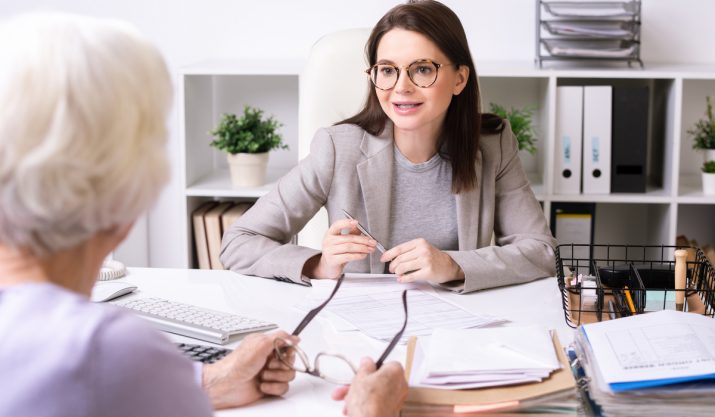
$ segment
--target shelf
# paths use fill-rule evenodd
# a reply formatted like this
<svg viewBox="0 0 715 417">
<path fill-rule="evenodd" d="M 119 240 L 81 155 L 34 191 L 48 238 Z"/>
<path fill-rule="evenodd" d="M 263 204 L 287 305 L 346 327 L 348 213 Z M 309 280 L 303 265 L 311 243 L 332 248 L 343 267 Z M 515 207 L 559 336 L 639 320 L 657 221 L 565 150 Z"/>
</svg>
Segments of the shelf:
<svg viewBox="0 0 715 417">
<path fill-rule="evenodd" d="M 548 200 L 560 202 L 584 202 L 607 203 L 627 203 L 650 204 L 664 204 L 672 202 L 671 196 L 662 188 L 654 188 L 648 187 L 646 193 L 622 193 L 600 194 L 557 195 L 548 196 Z"/>
<path fill-rule="evenodd" d="M 264 195 L 274 188 L 277 181 L 291 169 L 287 168 L 275 168 L 269 167 L 266 179 L 266 184 L 260 187 L 234 188 L 231 183 L 229 170 L 219 170 L 201 178 L 185 190 L 186 196 L 197 197 L 223 197 L 246 198 L 258 198 Z"/>
<path fill-rule="evenodd" d="M 684 175 L 680 177 L 679 194 L 677 199 L 678 203 L 691 204 L 715 204 L 715 195 L 704 195 L 702 189 L 702 180 L 700 176 L 692 175 Z"/>
<path fill-rule="evenodd" d="M 179 69 L 181 75 L 276 75 L 298 75 L 303 68 L 303 62 L 299 60 L 284 60 L 276 59 L 274 60 L 243 60 L 239 61 L 223 60 L 208 60 L 193 64 L 183 67 Z"/>
</svg>

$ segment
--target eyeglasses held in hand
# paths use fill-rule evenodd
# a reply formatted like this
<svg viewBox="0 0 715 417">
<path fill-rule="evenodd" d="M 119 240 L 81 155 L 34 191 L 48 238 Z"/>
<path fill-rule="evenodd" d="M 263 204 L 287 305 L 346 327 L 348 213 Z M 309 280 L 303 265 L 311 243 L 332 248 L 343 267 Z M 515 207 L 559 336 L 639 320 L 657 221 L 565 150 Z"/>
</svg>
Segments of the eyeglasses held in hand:
<svg viewBox="0 0 715 417">
<path fill-rule="evenodd" d="M 444 66 L 455 65 L 453 64 L 439 64 L 427 59 L 422 59 L 413 62 L 406 67 L 408 77 L 415 86 L 422 88 L 427 88 L 433 85 L 437 79 L 439 69 Z M 400 76 L 401 68 L 393 64 L 379 63 L 365 70 L 373 84 L 379 89 L 384 90 L 389 90 L 395 87 Z"/>
<path fill-rule="evenodd" d="M 323 352 L 319 353 L 311 364 L 306 353 L 287 339 L 277 338 L 274 342 L 274 353 L 281 362 L 298 372 L 303 372 L 323 379 L 329 382 L 342 385 L 350 384 L 358 369 L 345 357 L 339 353 Z M 408 320 L 407 299 L 407 289 L 402 292 L 402 301 L 405 315 L 402 327 L 394 336 L 375 364 L 378 370 L 401 338 Z M 310 311 L 291 334 L 297 336 L 329 302 L 333 298 L 343 281 L 345 275 L 341 275 L 328 299 L 318 306 Z"/>
</svg>

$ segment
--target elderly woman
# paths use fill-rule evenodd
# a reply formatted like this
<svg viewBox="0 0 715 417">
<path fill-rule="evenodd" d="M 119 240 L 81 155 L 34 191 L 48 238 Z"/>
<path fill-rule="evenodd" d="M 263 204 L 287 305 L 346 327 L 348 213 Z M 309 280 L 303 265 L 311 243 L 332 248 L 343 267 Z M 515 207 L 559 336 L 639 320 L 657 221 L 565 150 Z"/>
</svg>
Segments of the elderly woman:
<svg viewBox="0 0 715 417">
<path fill-rule="evenodd" d="M 87 300 L 103 259 L 124 239 L 136 219 L 150 206 L 168 178 L 165 118 L 172 94 L 167 69 L 158 51 L 130 28 L 118 22 L 55 14 L 20 17 L 0 26 L 0 162 L 0 373 L 3 383 L 0 392 L 0 416 L 210 416 L 213 409 L 246 405 L 264 396 L 284 394 L 295 373 L 272 356 L 273 340 L 278 336 L 294 339 L 284 332 L 246 337 L 235 352 L 219 362 L 201 367 L 182 357 L 171 343 L 128 313 L 103 305 L 93 304 Z M 387 399 L 375 388 L 386 383 L 403 395 L 407 388 L 396 364 L 376 371 L 370 360 L 362 365 L 349 400 L 394 410 L 402 396 Z"/>
</svg>

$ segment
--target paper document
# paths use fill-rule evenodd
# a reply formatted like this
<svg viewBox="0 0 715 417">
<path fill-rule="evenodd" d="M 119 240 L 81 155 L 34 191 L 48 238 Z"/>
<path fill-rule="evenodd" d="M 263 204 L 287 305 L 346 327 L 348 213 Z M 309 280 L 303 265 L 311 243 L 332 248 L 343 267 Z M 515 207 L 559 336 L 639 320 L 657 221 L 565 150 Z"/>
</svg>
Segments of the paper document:
<svg viewBox="0 0 715 417">
<path fill-rule="evenodd" d="M 356 274 L 346 274 L 340 289 L 324 310 L 338 316 L 369 336 L 382 340 L 391 340 L 401 327 L 404 320 L 404 313 L 401 297 L 402 290 L 410 289 L 407 296 L 408 312 L 408 323 L 403 336 L 403 340 L 412 335 L 429 335 L 436 328 L 461 329 L 485 326 L 503 323 L 506 320 L 487 314 L 474 314 L 437 296 L 428 284 L 402 284 L 396 281 L 396 275 Z M 313 294 L 295 307 L 304 311 L 308 311 L 325 300 L 336 283 L 332 280 L 313 280 Z"/>
<path fill-rule="evenodd" d="M 668 310 L 638 315 L 610 321 L 584 325 L 581 330 L 585 335 L 603 380 L 615 391 L 650 386 L 666 385 L 682 381 L 702 379 L 715 379 L 715 322 L 712 318 L 701 315 Z"/>
<path fill-rule="evenodd" d="M 415 351 L 415 360 L 410 378 L 410 386 L 427 387 L 441 389 L 465 389 L 509 385 L 528 382 L 538 382 L 547 377 L 555 370 L 560 369 L 560 364 L 550 334 L 546 329 L 534 326 L 459 330 L 447 330 L 439 329 L 434 332 L 428 344 Z"/>
</svg>

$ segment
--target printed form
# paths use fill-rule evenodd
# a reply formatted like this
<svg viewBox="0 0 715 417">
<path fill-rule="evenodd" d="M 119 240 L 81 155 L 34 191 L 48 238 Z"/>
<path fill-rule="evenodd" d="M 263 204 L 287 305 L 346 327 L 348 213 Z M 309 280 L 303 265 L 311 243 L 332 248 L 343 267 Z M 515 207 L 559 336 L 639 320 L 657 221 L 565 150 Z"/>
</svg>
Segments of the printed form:
<svg viewBox="0 0 715 417">
<path fill-rule="evenodd" d="M 403 290 L 407 289 L 408 324 L 403 336 L 404 341 L 408 336 L 430 335 L 434 329 L 461 329 L 488 326 L 502 323 L 507 321 L 492 315 L 472 313 L 437 296 L 433 288 L 426 283 L 404 284 L 397 282 L 395 274 L 346 274 L 340 289 L 324 309 L 338 316 L 369 336 L 382 340 L 390 340 L 400 329 L 404 320 L 404 312 L 401 296 Z M 312 280 L 313 290 L 310 296 L 295 307 L 306 312 L 323 302 L 329 295 L 335 284 L 335 280 Z"/>
<path fill-rule="evenodd" d="M 639 382 L 663 379 L 684 378 L 691 379 L 708 378 L 715 374 L 715 322 L 711 317 L 690 313 L 664 310 L 658 312 L 643 314 L 622 319 L 585 325 L 583 329 L 605 382 L 609 384 L 629 382 Z"/>
</svg>

